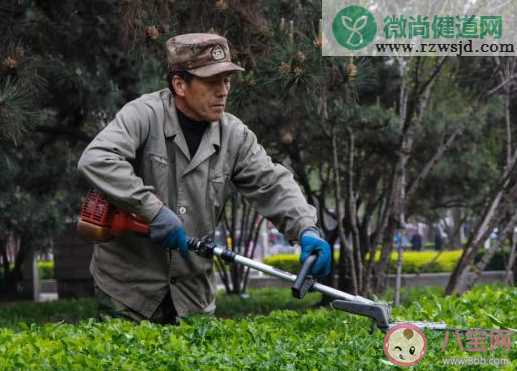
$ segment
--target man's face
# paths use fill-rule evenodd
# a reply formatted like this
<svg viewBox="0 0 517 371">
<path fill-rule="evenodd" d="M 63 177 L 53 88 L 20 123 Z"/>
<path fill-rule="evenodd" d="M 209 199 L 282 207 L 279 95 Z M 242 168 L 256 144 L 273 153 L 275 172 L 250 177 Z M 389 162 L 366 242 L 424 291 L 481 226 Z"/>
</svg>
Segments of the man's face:
<svg viewBox="0 0 517 371">
<path fill-rule="evenodd" d="M 231 72 L 226 72 L 206 78 L 194 77 L 189 84 L 180 78 L 176 76 L 173 81 L 174 86 L 176 93 L 176 103 L 179 109 L 190 118 L 197 121 L 206 121 L 210 122 L 219 120 L 224 112 L 227 98 L 230 87 L 230 78 Z"/>
</svg>

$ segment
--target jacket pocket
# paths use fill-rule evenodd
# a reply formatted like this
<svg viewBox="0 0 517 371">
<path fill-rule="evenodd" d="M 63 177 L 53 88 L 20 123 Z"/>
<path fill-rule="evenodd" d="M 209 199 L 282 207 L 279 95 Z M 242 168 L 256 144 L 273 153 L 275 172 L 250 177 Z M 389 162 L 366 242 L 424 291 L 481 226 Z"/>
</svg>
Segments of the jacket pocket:
<svg viewBox="0 0 517 371">
<path fill-rule="evenodd" d="M 208 197 L 207 202 L 208 206 L 211 211 L 212 219 L 212 224 L 214 228 L 217 225 L 221 217 L 224 210 L 224 205 L 226 200 L 230 193 L 229 180 L 229 176 L 224 174 L 219 175 L 215 175 L 209 179 L 208 190 Z"/>
<path fill-rule="evenodd" d="M 158 154 L 152 153 L 148 153 L 145 157 L 146 164 L 144 166 L 147 171 L 145 171 L 146 177 L 144 181 L 146 185 L 151 185 L 155 188 L 155 192 L 160 199 L 167 204 L 168 174 L 169 176 L 169 161 L 167 157 Z"/>
<path fill-rule="evenodd" d="M 158 155 L 151 153 L 148 154 L 148 155 L 150 159 L 156 163 L 159 167 L 167 167 L 168 165 L 168 160 L 166 157 Z"/>
</svg>

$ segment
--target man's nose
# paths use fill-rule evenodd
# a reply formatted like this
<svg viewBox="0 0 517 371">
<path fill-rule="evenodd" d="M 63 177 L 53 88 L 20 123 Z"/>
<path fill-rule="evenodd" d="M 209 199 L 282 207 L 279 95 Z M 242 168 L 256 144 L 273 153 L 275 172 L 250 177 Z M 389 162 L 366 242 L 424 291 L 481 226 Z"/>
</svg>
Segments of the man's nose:
<svg viewBox="0 0 517 371">
<path fill-rule="evenodd" d="M 218 85 L 216 93 L 218 97 L 226 97 L 229 93 L 230 85 L 227 83 L 223 82 L 219 84 Z"/>
</svg>

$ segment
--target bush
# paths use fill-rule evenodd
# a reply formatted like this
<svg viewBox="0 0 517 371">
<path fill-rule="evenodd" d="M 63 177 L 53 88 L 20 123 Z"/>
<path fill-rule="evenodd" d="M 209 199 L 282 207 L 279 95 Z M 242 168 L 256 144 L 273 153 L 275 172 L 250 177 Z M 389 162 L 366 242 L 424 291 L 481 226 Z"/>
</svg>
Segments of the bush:
<svg viewBox="0 0 517 371">
<path fill-rule="evenodd" d="M 402 273 L 425 273 L 452 272 L 460 258 L 462 253 L 461 249 L 445 251 L 442 252 L 429 250 L 419 251 L 404 251 Z M 271 265 L 279 269 L 293 273 L 297 273 L 300 269 L 299 256 L 292 254 L 283 254 L 266 257 L 263 263 Z M 485 270 L 504 270 L 509 257 L 509 249 L 505 248 L 496 252 L 496 253 L 487 266 Z M 397 252 L 391 252 L 389 273 L 395 273 L 398 256 Z M 482 250 L 475 259 L 477 263 L 480 259 L 486 250 Z M 381 253 L 377 253 L 376 259 L 379 259 Z M 439 255 L 436 261 L 431 263 L 437 255 Z M 339 256 L 339 254 L 335 258 L 336 262 Z"/>
<path fill-rule="evenodd" d="M 403 257 L 403 273 L 446 272 L 451 272 L 461 256 L 462 250 L 453 250 L 451 251 L 443 251 L 438 258 L 433 264 L 429 265 L 433 258 L 441 252 L 435 251 L 405 251 Z M 299 259 L 297 255 L 288 254 L 266 257 L 263 263 L 271 265 L 279 269 L 293 273 L 297 273 L 300 269 Z M 390 257 L 391 263 L 390 272 L 394 273 L 396 269 L 396 264 L 398 256 L 396 252 L 393 252 Z M 379 259 L 381 253 L 378 253 L 376 259 Z M 336 262 L 338 257 L 337 255 Z"/>
<path fill-rule="evenodd" d="M 305 310 L 317 304 L 321 299 L 321 294 L 317 293 L 308 293 L 302 300 L 294 299 L 290 289 L 268 288 L 263 289 L 249 289 L 249 296 L 245 298 L 235 295 L 219 294 L 216 301 L 217 306 L 216 311 L 216 316 L 223 317 L 230 317 L 243 316 L 253 314 L 267 314 L 275 310 Z"/>
<path fill-rule="evenodd" d="M 299 256 L 294 254 L 279 254 L 277 255 L 269 256 L 263 259 L 264 263 L 285 271 L 293 273 L 298 273 L 301 267 L 299 260 Z"/>
<path fill-rule="evenodd" d="M 405 251 L 403 254 L 403 265 L 402 269 L 403 273 L 424 273 L 447 272 L 451 272 L 461 257 L 462 250 L 454 250 L 450 251 L 445 251 L 441 252 L 435 251 Z M 398 257 L 397 253 L 393 252 L 390 257 L 391 263 L 390 270 L 391 274 L 396 272 L 396 265 Z M 438 256 L 435 262 L 431 263 L 431 261 Z"/>
<path fill-rule="evenodd" d="M 370 323 L 368 319 L 329 309 L 319 309 L 301 313 L 290 311 L 274 311 L 268 316 L 259 316 L 236 320 L 210 318 L 199 316 L 183 321 L 180 326 L 165 326 L 143 322 L 139 324 L 118 320 L 101 323 L 94 320 L 83 321 L 76 325 L 62 323 L 26 326 L 20 331 L 0 328 L 0 369 L 77 370 L 122 369 L 127 370 L 356 370 L 390 369 L 383 353 L 383 334 L 378 331 L 370 335 Z M 445 320 L 451 327 L 496 328 L 517 324 L 517 313 L 513 309 L 512 298 L 517 297 L 517 288 L 479 287 L 461 297 L 418 296 L 418 301 L 409 307 L 395 309 L 395 317 L 408 320 Z M 480 354 L 460 350 L 452 340 L 445 351 L 441 350 L 445 333 L 426 331 L 428 350 L 420 365 L 421 369 L 447 370 L 455 367 L 443 365 L 443 358 L 476 356 Z M 492 358 L 506 358 L 512 361 L 507 370 L 517 368 L 517 350 L 514 343 L 510 351 L 499 348 L 488 355 Z"/>
<path fill-rule="evenodd" d="M 55 278 L 54 269 L 54 262 L 52 261 L 37 261 L 38 274 L 40 279 L 53 279 Z M 4 273 L 2 268 L 0 268 L 0 280 L 4 278 L 3 277 Z M 10 269 L 14 268 L 14 264 L 12 263 L 11 262 Z"/>
<path fill-rule="evenodd" d="M 54 269 L 54 262 L 52 261 L 38 261 L 37 264 L 39 276 L 40 279 L 44 279 L 45 280 L 50 279 L 54 279 L 55 278 Z"/>
<path fill-rule="evenodd" d="M 497 251 L 487 265 L 486 270 L 506 270 L 506 265 L 509 259 L 510 253 L 510 246 L 505 246 L 505 247 Z M 483 248 L 478 254 L 475 259 L 476 262 L 480 261 L 482 257 L 486 252 Z"/>
<path fill-rule="evenodd" d="M 71 323 L 75 323 L 85 319 L 96 317 L 97 305 L 94 298 L 86 298 L 82 299 L 69 299 L 40 303 L 30 302 L 8 303 L 2 303 L 0 307 L 0 327 L 5 327 L 18 328 L 20 323 L 37 323 L 41 324 L 49 322 L 56 322 L 63 321 Z"/>
<path fill-rule="evenodd" d="M 74 323 L 97 316 L 97 305 L 94 298 L 84 298 L 82 299 L 65 299 L 49 302 L 40 303 L 30 302 L 6 303 L 0 306 L 0 327 L 9 327 L 17 329 L 21 322 L 42 324 L 62 321 L 70 323 Z M 223 290 L 218 293 L 216 303 L 216 317 L 241 317 L 253 314 L 267 314 L 275 310 L 305 310 L 313 306 L 321 300 L 321 293 L 309 293 L 301 300 L 294 300 L 290 289 L 268 288 L 266 289 L 250 289 L 246 299 L 236 295 L 226 295 Z"/>
</svg>

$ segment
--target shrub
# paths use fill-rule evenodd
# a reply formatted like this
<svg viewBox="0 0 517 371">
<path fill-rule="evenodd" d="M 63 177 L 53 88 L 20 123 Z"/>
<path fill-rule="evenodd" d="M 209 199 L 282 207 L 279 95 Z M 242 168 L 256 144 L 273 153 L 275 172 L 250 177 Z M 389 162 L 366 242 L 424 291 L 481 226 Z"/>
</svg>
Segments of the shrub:
<svg viewBox="0 0 517 371">
<path fill-rule="evenodd" d="M 298 273 L 301 267 L 299 260 L 299 256 L 294 254 L 279 254 L 275 255 L 266 257 L 263 261 L 264 263 L 285 271 L 293 273 Z"/>
<path fill-rule="evenodd" d="M 506 270 L 506 265 L 509 259 L 510 253 L 510 246 L 505 246 L 505 247 L 497 251 L 496 252 L 490 261 L 487 265 L 486 270 Z M 483 248 L 478 254 L 475 259 L 476 262 L 480 261 L 482 257 L 486 252 Z"/>
<path fill-rule="evenodd" d="M 40 279 L 45 279 L 45 280 L 49 279 L 53 279 L 55 278 L 54 269 L 54 262 L 52 261 L 38 261 L 37 264 L 39 276 Z"/>
<path fill-rule="evenodd" d="M 248 297 L 242 298 L 236 295 L 219 294 L 216 301 L 217 306 L 216 311 L 216 316 L 225 317 L 230 317 L 243 316 L 251 314 L 267 314 L 275 310 L 305 310 L 317 304 L 321 299 L 321 294 L 317 293 L 309 293 L 301 300 L 294 299 L 290 289 L 268 288 L 263 289 L 253 289 L 249 290 Z"/>
<path fill-rule="evenodd" d="M 102 370 L 106 369 L 139 370 L 360 370 L 390 369 L 383 353 L 383 334 L 378 331 L 370 335 L 368 319 L 329 309 L 319 309 L 301 313 L 290 311 L 274 311 L 268 316 L 258 316 L 235 320 L 210 318 L 199 316 L 183 321 L 180 326 L 165 326 L 143 322 L 139 324 L 118 320 L 101 323 L 94 320 L 87 320 L 75 325 L 61 323 L 25 326 L 23 330 L 0 329 L 0 369 L 77 370 Z M 395 317 L 408 320 L 426 320 L 445 321 L 452 327 L 489 328 L 507 327 L 517 322 L 517 316 L 512 299 L 517 296 L 517 288 L 479 287 L 460 298 L 456 297 L 419 296 L 417 302 L 407 308 L 395 308 Z M 445 351 L 441 350 L 445 333 L 426 331 L 428 349 L 419 368 L 437 370 L 460 369 L 442 364 L 444 357 L 470 357 L 477 354 L 460 350 L 452 340 Z M 488 354 L 492 358 L 507 358 L 513 363 L 505 368 L 511 370 L 517 368 L 517 350 L 513 342 L 510 352 L 500 348 Z"/>
<path fill-rule="evenodd" d="M 461 255 L 462 250 L 454 250 L 450 251 L 443 251 L 442 253 L 435 251 L 405 251 L 403 257 L 403 273 L 444 272 L 451 272 L 458 261 Z M 291 254 L 269 256 L 264 259 L 264 263 L 289 272 L 296 273 L 300 270 L 300 263 L 297 255 Z M 396 252 L 393 252 L 390 257 L 391 264 L 389 272 L 394 273 L 396 269 L 396 264 L 398 256 Z M 439 253 L 440 255 L 435 263 L 429 264 Z M 381 253 L 377 253 L 376 259 L 379 259 Z"/>
<path fill-rule="evenodd" d="M 32 323 L 42 323 L 63 321 L 73 323 L 96 316 L 97 306 L 94 298 L 85 298 L 83 299 L 73 299 L 59 300 L 51 302 L 38 303 L 32 302 L 7 303 L 0 305 L 0 327 L 7 327 L 18 328 L 18 324 L 23 322 Z"/>
<path fill-rule="evenodd" d="M 84 298 L 80 299 L 65 299 L 49 302 L 40 303 L 30 302 L 7 303 L 0 307 L 0 327 L 18 328 L 18 323 L 37 323 L 41 324 L 62 321 L 70 323 L 74 323 L 97 316 L 97 305 L 94 298 Z M 315 305 L 322 298 L 320 293 L 309 293 L 301 300 L 294 300 L 290 289 L 267 288 L 265 289 L 250 289 L 247 297 L 243 298 L 237 295 L 226 295 L 223 290 L 218 293 L 216 303 L 216 316 L 223 317 L 241 317 L 253 314 L 267 314 L 275 310 L 305 310 Z"/>
<path fill-rule="evenodd" d="M 54 271 L 54 262 L 52 261 L 37 261 L 38 274 L 40 279 L 53 279 L 55 278 Z M 3 275 L 4 273 L 2 268 L 0 268 L 0 279 L 3 279 Z M 12 262 L 10 265 L 10 269 L 14 268 L 14 264 Z"/>
<path fill-rule="evenodd" d="M 445 251 L 441 252 L 433 251 L 404 251 L 403 256 L 403 273 L 420 273 L 447 272 L 451 272 L 461 257 L 462 250 L 454 250 L 450 251 Z M 390 257 L 391 263 L 390 269 L 391 273 L 395 273 L 398 256 L 397 252 L 393 252 Z M 438 258 L 433 263 L 433 261 L 438 255 Z"/>
</svg>

